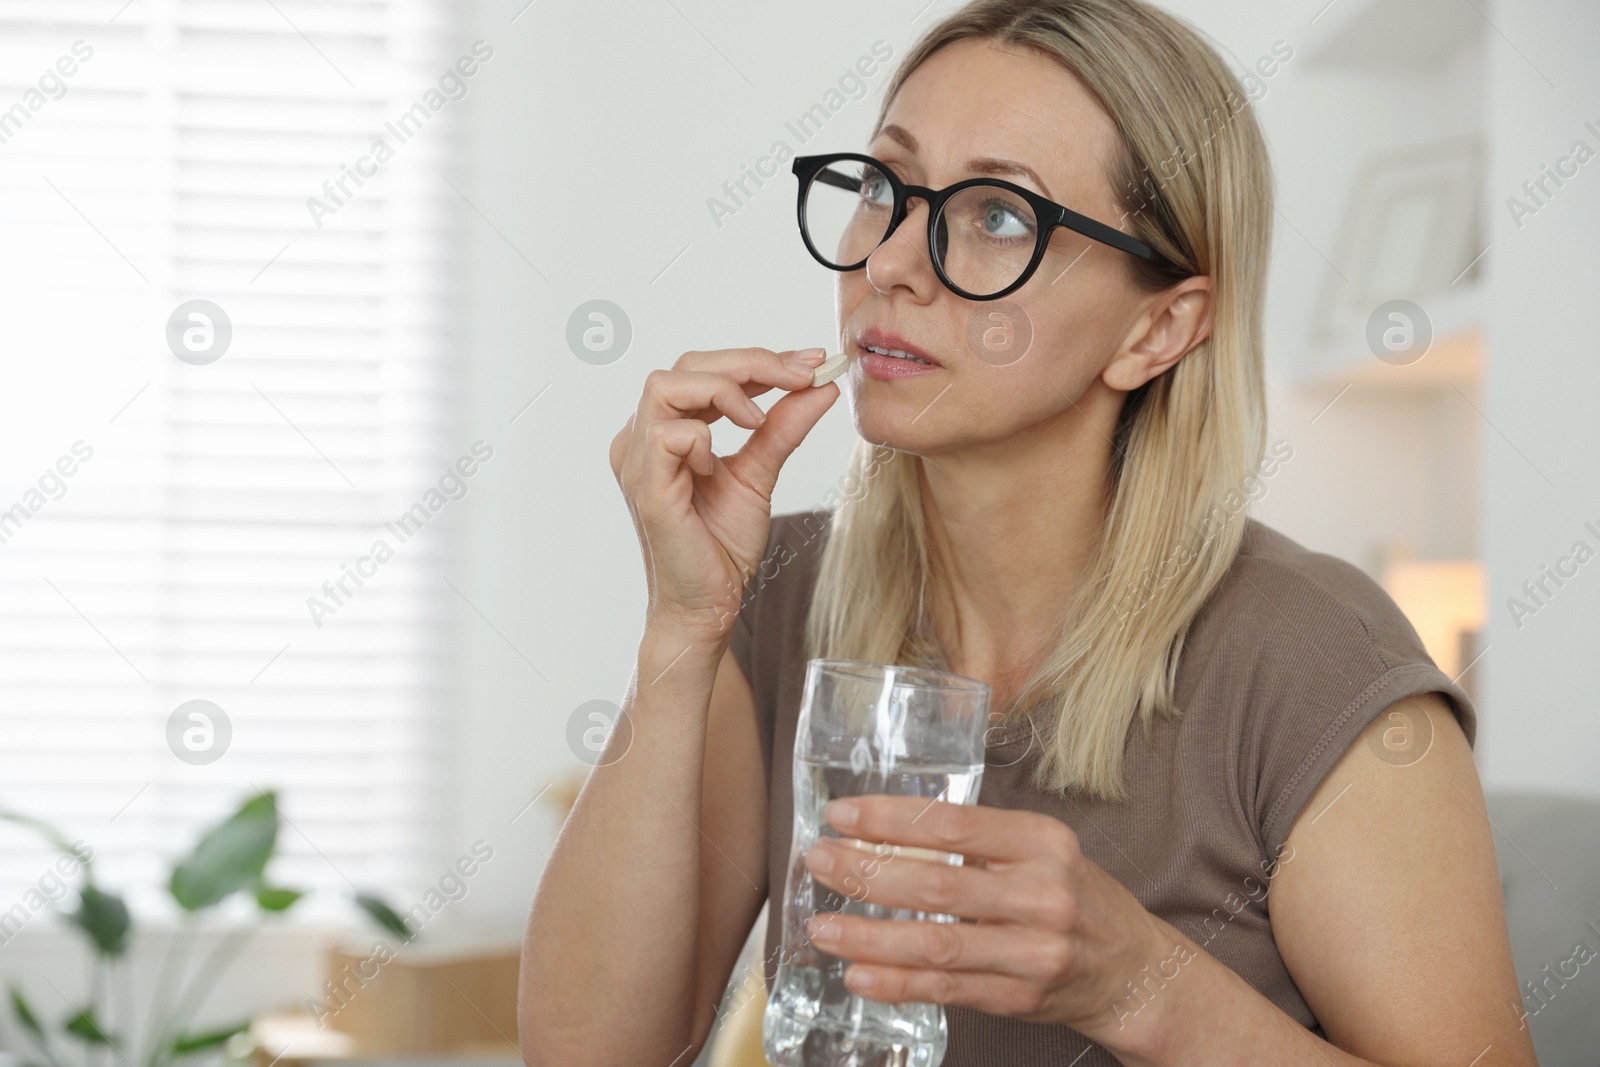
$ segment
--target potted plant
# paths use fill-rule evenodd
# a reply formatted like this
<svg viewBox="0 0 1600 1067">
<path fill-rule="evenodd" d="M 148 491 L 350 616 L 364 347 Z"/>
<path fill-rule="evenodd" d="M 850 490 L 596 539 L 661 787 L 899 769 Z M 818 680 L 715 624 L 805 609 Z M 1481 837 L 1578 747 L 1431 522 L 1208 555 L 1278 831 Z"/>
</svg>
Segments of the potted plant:
<svg viewBox="0 0 1600 1067">
<path fill-rule="evenodd" d="M 64 914 L 70 925 L 82 933 L 92 953 L 90 994 L 86 1002 L 52 1024 L 30 1003 L 16 983 L 9 984 L 11 1008 L 20 1027 L 30 1038 L 44 1064 L 25 1063 L 25 1067 L 91 1067 L 91 1053 L 99 1050 L 101 1063 L 129 1067 L 170 1067 L 182 1059 L 221 1049 L 246 1031 L 250 1020 L 197 1030 L 193 1022 L 208 993 L 256 932 L 257 926 L 228 932 L 199 962 L 194 962 L 201 915 L 238 893 L 250 895 L 261 917 L 281 916 L 304 897 L 301 891 L 269 883 L 264 872 L 275 851 L 280 820 L 275 792 L 258 792 L 220 823 L 204 833 L 189 854 L 174 866 L 166 887 L 183 914 L 159 971 L 141 1049 L 129 1049 L 135 1006 L 131 968 L 115 966 L 126 954 L 134 922 L 122 897 L 97 883 L 91 850 L 38 819 L 0 808 L 0 818 L 36 831 L 78 866 L 82 876 L 76 905 Z M 375 896 L 357 892 L 353 898 L 358 907 L 381 926 L 406 941 L 413 935 L 395 911 Z M 120 972 L 117 1019 L 108 1018 L 111 985 Z"/>
</svg>

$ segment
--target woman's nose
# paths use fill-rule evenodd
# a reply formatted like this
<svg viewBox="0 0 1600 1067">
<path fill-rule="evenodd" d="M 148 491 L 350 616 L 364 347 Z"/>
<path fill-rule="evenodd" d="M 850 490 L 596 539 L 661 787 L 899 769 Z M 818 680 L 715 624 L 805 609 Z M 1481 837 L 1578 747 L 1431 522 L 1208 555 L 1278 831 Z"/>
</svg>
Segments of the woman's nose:
<svg viewBox="0 0 1600 1067">
<path fill-rule="evenodd" d="M 920 198 L 914 198 L 900 224 L 869 256 L 866 265 L 868 282 L 876 292 L 886 294 L 896 285 L 904 285 L 920 295 L 927 295 L 940 284 L 931 262 L 927 239 L 927 203 Z"/>
</svg>

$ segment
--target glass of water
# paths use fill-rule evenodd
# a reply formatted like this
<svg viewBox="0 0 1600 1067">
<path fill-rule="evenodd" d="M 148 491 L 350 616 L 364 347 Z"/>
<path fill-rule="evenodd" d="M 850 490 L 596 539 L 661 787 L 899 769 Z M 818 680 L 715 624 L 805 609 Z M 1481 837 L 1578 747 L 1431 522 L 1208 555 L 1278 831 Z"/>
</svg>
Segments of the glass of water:
<svg viewBox="0 0 1600 1067">
<path fill-rule="evenodd" d="M 908 795 L 960 804 L 975 804 L 982 780 L 990 685 L 935 669 L 856 661 L 813 659 L 808 663 L 794 749 L 794 823 L 783 905 L 779 966 L 762 1022 L 765 1056 L 776 1067 L 938 1067 L 948 1043 L 945 1016 L 939 1004 L 882 1003 L 849 991 L 842 977 L 849 962 L 811 944 L 805 923 L 814 914 L 836 913 L 884 919 L 956 922 L 955 917 L 875 904 L 870 880 L 883 865 L 905 858 L 961 864 L 961 855 L 843 838 L 823 818 L 829 799 L 868 794 Z M 820 835 L 843 840 L 865 851 L 866 865 L 846 878 L 845 894 L 815 881 L 804 858 Z"/>
</svg>

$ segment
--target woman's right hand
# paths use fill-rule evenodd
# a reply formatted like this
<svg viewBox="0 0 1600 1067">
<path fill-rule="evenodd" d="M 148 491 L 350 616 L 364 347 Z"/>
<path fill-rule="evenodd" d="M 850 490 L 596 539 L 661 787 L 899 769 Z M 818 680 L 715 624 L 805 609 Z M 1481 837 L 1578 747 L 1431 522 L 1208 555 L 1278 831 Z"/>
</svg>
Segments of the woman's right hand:
<svg viewBox="0 0 1600 1067">
<path fill-rule="evenodd" d="M 763 558 L 770 529 L 772 492 L 781 466 L 840 393 L 836 383 L 811 388 L 811 372 L 827 355 L 820 349 L 808 350 L 810 357 L 756 347 L 684 353 L 670 369 L 649 372 L 638 408 L 610 444 L 610 464 L 629 506 L 644 557 L 648 592 L 647 625 L 663 625 L 692 639 L 720 640 L 738 612 L 746 582 Z M 709 424 L 724 416 L 753 432 L 740 450 L 724 458 L 712 454 Z M 764 416 L 752 399 L 774 388 L 789 390 Z"/>
</svg>

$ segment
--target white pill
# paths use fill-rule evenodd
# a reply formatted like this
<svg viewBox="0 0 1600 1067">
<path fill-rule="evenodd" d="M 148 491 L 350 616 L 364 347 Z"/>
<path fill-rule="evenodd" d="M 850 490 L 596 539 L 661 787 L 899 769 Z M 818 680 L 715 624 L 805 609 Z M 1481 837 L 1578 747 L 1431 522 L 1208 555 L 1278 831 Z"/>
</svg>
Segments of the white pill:
<svg viewBox="0 0 1600 1067">
<path fill-rule="evenodd" d="M 813 371 L 812 380 L 813 387 L 821 386 L 841 376 L 846 370 L 848 366 L 848 354 L 841 352 L 830 357 L 826 360 Z"/>
</svg>

